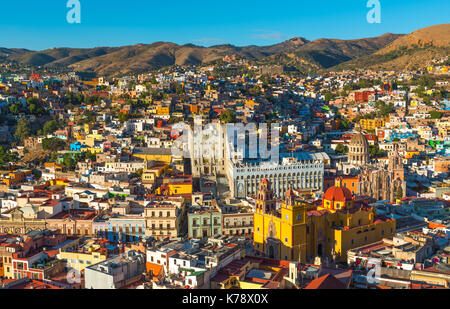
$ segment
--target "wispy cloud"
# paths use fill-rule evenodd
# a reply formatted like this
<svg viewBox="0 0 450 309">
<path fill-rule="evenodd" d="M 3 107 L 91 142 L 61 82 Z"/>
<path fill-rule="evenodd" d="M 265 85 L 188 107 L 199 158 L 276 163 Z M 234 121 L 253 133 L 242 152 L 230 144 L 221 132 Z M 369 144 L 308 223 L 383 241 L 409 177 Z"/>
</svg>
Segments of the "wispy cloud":
<svg viewBox="0 0 450 309">
<path fill-rule="evenodd" d="M 192 41 L 196 43 L 211 45 L 209 44 L 222 44 L 226 43 L 226 41 L 222 39 L 218 38 L 199 38 L 201 39 L 196 39 Z"/>
<path fill-rule="evenodd" d="M 252 36 L 251 38 L 255 39 L 259 39 L 275 41 L 279 41 L 287 39 L 287 35 L 278 31 L 274 31 L 256 30 L 257 33 Z"/>
</svg>

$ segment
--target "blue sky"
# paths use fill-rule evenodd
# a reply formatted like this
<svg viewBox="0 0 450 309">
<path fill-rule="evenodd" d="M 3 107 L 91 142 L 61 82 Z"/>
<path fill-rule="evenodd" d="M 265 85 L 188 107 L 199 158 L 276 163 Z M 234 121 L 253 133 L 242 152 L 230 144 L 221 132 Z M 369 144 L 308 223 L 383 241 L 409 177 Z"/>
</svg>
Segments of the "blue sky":
<svg viewBox="0 0 450 309">
<path fill-rule="evenodd" d="M 2 16 L 0 20 L 0 47 L 40 50 L 55 47 L 84 47 L 129 45 L 159 41 L 168 41 L 180 44 L 190 43 L 207 46 L 220 44 L 249 45 L 269 45 L 299 36 L 309 39 L 330 38 L 351 39 L 378 36 L 388 32 L 395 33 L 409 33 L 417 29 L 437 24 L 449 23 L 450 0 L 381 0 L 381 24 L 368 24 L 366 16 L 370 9 L 366 7 L 367 0 L 280 0 L 276 1 L 258 0 L 229 0 L 225 1 L 209 0 L 175 0 L 167 1 L 145 0 L 79 0 L 81 4 L 81 24 L 69 24 L 66 19 L 67 11 L 67 0 L 1 0 Z"/>
</svg>

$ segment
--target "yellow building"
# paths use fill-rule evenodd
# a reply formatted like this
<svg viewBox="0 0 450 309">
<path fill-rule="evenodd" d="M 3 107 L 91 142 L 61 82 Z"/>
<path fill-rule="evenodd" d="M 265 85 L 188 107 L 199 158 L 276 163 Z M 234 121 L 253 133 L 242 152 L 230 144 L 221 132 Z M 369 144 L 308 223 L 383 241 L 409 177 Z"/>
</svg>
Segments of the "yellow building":
<svg viewBox="0 0 450 309">
<path fill-rule="evenodd" d="M 411 159 L 415 156 L 419 156 L 420 154 L 420 152 L 418 151 L 406 151 L 406 155 L 405 158 L 407 159 Z"/>
<path fill-rule="evenodd" d="M 296 201 L 291 188 L 287 193 L 286 197 L 286 202 L 281 205 L 281 210 L 276 210 L 276 203 L 270 183 L 266 178 L 261 183 L 260 187 L 257 193 L 256 207 L 254 217 L 254 246 L 257 251 L 262 252 L 271 258 L 290 260 L 298 260 L 300 250 L 301 252 L 301 260 L 306 261 L 306 251 L 299 249 L 306 246 L 306 217 L 307 205 Z"/>
<path fill-rule="evenodd" d="M 351 192 L 346 188 L 341 186 L 340 178 L 334 187 L 329 188 L 325 194 L 321 206 L 315 207 L 298 201 L 291 189 L 287 193 L 286 200 L 281 206 L 281 210 L 276 210 L 272 192 L 268 180 L 263 180 L 257 195 L 256 208 L 254 219 L 254 244 L 257 251 L 271 258 L 305 262 L 311 261 L 316 257 L 345 262 L 347 258 L 347 251 L 356 247 L 375 242 L 395 234 L 395 220 L 383 217 L 377 217 L 374 209 L 355 201 Z"/>
<path fill-rule="evenodd" d="M 66 179 L 51 179 L 53 180 L 49 180 L 49 185 L 54 186 L 68 186 L 70 182 Z"/>
<path fill-rule="evenodd" d="M 166 115 L 164 116 L 170 115 L 170 107 L 160 106 L 159 105 L 156 109 L 156 114 L 162 116 Z"/>
<path fill-rule="evenodd" d="M 182 178 L 180 177 L 176 177 L 172 179 L 170 178 L 164 179 L 163 182 L 162 186 L 155 190 L 156 195 L 163 195 L 168 196 L 179 195 L 192 194 L 193 189 L 192 182 L 192 178 L 190 177 L 186 177 Z"/>
<path fill-rule="evenodd" d="M 134 157 L 140 158 L 144 160 L 151 161 L 161 162 L 165 164 L 166 165 L 170 165 L 172 160 L 172 153 L 171 149 L 157 148 L 136 148 L 133 154 Z"/>
<path fill-rule="evenodd" d="M 361 119 L 360 122 L 361 128 L 364 130 L 374 130 L 377 128 L 384 127 L 385 125 L 385 121 L 381 119 Z"/>
<path fill-rule="evenodd" d="M 68 267 L 74 268 L 79 272 L 83 271 L 85 268 L 103 261 L 107 260 L 107 255 L 96 251 L 94 247 L 91 247 L 86 253 L 80 252 L 62 252 L 58 255 L 58 259 L 66 261 Z"/>
<path fill-rule="evenodd" d="M 33 175 L 31 170 L 21 170 L 19 171 L 14 171 L 4 175 L 2 181 L 5 185 L 9 187 L 10 186 L 17 185 L 24 182 L 25 182 L 27 176 Z"/>
<path fill-rule="evenodd" d="M 145 164 L 144 163 L 145 168 L 144 168 L 142 176 L 142 180 L 144 184 L 151 184 L 155 183 L 156 179 L 162 176 L 168 169 L 168 165 L 164 164 L 156 165 L 148 167 L 149 165 L 147 160 Z"/>
<path fill-rule="evenodd" d="M 100 148 L 81 148 L 81 151 L 84 152 L 90 152 L 92 154 L 100 154 L 104 152 L 104 149 Z"/>
</svg>

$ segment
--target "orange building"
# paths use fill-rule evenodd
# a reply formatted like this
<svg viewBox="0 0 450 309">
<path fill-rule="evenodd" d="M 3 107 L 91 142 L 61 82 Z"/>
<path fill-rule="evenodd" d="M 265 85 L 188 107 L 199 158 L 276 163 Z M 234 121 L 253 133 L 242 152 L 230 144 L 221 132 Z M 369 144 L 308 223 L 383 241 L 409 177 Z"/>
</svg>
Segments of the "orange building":
<svg viewBox="0 0 450 309">
<path fill-rule="evenodd" d="M 13 171 L 6 175 L 3 175 L 3 177 L 2 181 L 5 185 L 10 186 L 16 185 L 22 183 L 26 180 L 26 177 L 31 175 L 33 171 L 29 170 L 24 170 L 22 171 Z"/>
<path fill-rule="evenodd" d="M 343 187 L 348 189 L 353 195 L 357 195 L 359 194 L 358 189 L 358 177 L 356 176 L 342 176 L 341 178 L 340 176 L 341 182 Z M 334 186 L 336 182 L 337 178 L 334 176 L 325 176 L 324 179 L 324 191 L 325 191 Z"/>
</svg>

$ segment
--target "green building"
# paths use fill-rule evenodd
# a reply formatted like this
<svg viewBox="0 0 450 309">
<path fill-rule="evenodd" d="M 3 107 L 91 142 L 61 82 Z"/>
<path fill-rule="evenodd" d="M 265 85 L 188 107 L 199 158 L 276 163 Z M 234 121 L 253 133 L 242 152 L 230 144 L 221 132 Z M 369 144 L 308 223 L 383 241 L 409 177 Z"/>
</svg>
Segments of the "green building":
<svg viewBox="0 0 450 309">
<path fill-rule="evenodd" d="M 221 227 L 221 223 L 222 215 L 220 211 L 216 209 L 211 209 L 209 210 L 201 210 L 193 211 L 188 213 L 188 234 L 189 238 L 201 238 L 214 236 L 221 235 L 222 232 Z"/>
</svg>

